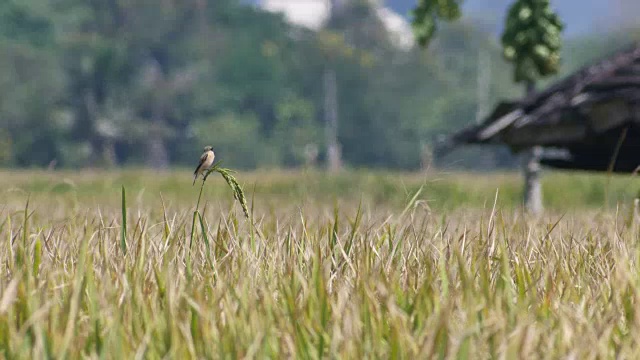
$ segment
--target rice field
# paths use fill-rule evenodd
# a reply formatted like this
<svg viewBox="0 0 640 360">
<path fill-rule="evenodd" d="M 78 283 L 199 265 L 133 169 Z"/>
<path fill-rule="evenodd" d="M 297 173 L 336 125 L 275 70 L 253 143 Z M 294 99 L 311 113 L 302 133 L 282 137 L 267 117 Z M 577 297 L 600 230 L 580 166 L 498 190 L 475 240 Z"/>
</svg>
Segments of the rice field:
<svg viewBox="0 0 640 360">
<path fill-rule="evenodd" d="M 260 172 L 235 174 L 246 192 L 250 216 L 247 220 L 220 176 L 207 180 L 198 213 L 194 218 L 198 192 L 186 170 L 162 173 L 134 170 L 117 171 L 53 172 L 32 171 L 0 172 L 0 358 L 94 358 L 98 359 L 343 358 L 420 358 L 464 359 L 499 358 L 639 358 L 640 340 L 640 218 L 633 204 L 639 189 L 637 178 L 596 176 L 581 174 L 549 174 L 545 179 L 546 214 L 537 218 L 523 214 L 520 204 L 520 180 L 516 174 L 403 174 L 354 171 L 332 176 L 317 172 Z"/>
</svg>

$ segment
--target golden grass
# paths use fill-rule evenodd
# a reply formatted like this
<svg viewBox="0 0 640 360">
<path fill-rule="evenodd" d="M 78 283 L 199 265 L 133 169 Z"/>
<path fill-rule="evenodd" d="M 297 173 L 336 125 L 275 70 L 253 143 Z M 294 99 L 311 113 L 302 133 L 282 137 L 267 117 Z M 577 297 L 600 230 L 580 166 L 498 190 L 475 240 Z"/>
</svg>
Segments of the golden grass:
<svg viewBox="0 0 640 360">
<path fill-rule="evenodd" d="M 190 247 L 191 224 L 198 190 L 186 175 L 183 189 L 176 174 L 154 175 L 142 171 L 111 174 L 52 174 L 47 190 L 35 191 L 33 173 L 13 174 L 0 180 L 0 308 L 0 357 L 7 358 L 424 358 L 635 358 L 639 357 L 640 314 L 637 310 L 640 293 L 640 221 L 625 202 L 619 208 L 554 211 L 540 218 L 525 217 L 516 206 L 501 206 L 500 193 L 494 210 L 495 190 L 486 190 L 483 201 L 470 208 L 445 209 L 428 202 L 429 188 L 416 196 L 401 189 L 385 190 L 402 198 L 398 200 L 350 194 L 345 197 L 303 191 L 294 196 L 278 193 L 276 180 L 292 184 L 291 175 L 239 174 L 237 180 L 262 179 L 262 192 L 256 191 L 253 224 L 242 216 L 228 189 L 215 189 L 222 179 L 207 183 L 199 222 Z M 120 191 L 114 184 L 126 184 L 126 254 L 121 245 L 123 224 Z M 367 176 L 382 182 L 386 175 L 349 175 L 366 190 L 374 188 Z M 329 179 L 330 184 L 307 184 L 308 189 L 331 189 L 343 180 Z M 68 190 L 51 190 L 65 178 L 73 183 Z M 396 183 L 410 184 L 412 175 L 398 176 Z M 20 186 L 33 190 L 27 207 L 28 194 Z"/>
</svg>

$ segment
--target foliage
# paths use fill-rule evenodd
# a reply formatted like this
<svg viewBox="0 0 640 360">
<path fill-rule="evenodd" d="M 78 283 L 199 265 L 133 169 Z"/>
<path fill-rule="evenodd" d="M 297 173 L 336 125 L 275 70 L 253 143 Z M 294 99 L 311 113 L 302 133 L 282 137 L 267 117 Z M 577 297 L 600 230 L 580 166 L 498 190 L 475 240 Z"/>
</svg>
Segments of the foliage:
<svg viewBox="0 0 640 360">
<path fill-rule="evenodd" d="M 419 0 L 413 12 L 413 25 L 416 37 L 420 45 L 425 46 L 431 41 L 437 29 L 439 20 L 451 21 L 458 19 L 461 15 L 461 0 Z"/>
<path fill-rule="evenodd" d="M 564 27 L 558 16 L 551 10 L 550 0 L 518 0 L 509 9 L 506 21 L 504 33 L 502 37 L 505 58 L 515 64 L 515 82 L 533 82 L 539 77 L 546 77 L 557 73 L 560 65 L 561 33 Z"/>
<path fill-rule="evenodd" d="M 556 13 L 551 9 L 550 0 L 515 0 L 508 11 L 502 41 L 504 57 L 509 61 L 515 63 L 515 82 L 534 82 L 537 78 L 557 74 L 560 66 L 561 34 L 564 26 Z M 431 41 L 436 32 L 438 18 L 449 21 L 456 20 L 461 14 L 459 1 L 454 0 L 420 0 L 414 10 L 413 25 L 420 45 L 425 46 Z"/>
<path fill-rule="evenodd" d="M 340 128 L 338 134 L 348 166 L 419 167 L 420 147 L 445 129 L 433 125 L 442 113 L 427 112 L 435 101 L 443 102 L 445 85 L 474 77 L 438 68 L 448 55 L 445 47 L 427 58 L 415 50 L 407 51 L 396 48 L 372 9 L 365 2 L 347 9 L 336 19 L 331 31 L 316 33 L 290 26 L 282 17 L 233 1 L 166 1 L 159 5 L 140 0 L 125 2 L 39 1 L 8 1 L 0 5 L 0 61 L 8 66 L 0 67 L 0 110 L 2 165 L 17 166 L 96 167 L 143 164 L 153 167 L 192 164 L 198 144 L 212 144 L 224 160 L 236 169 L 273 166 L 298 167 L 306 163 L 305 148 L 318 148 L 320 162 L 324 157 L 322 76 L 328 61 L 338 70 Z M 461 59 L 476 51 L 468 48 L 455 52 Z M 453 28 L 442 32 L 462 33 L 473 30 Z M 389 124 L 398 124 L 400 132 L 389 131 Z M 373 142 L 383 150 L 377 153 L 370 151 Z M 474 98 L 468 97 L 466 107 L 473 107 Z M 414 94 L 433 96 L 425 101 Z"/>
<path fill-rule="evenodd" d="M 474 122 L 480 101 L 486 110 L 498 100 L 514 97 L 515 92 L 499 47 L 474 19 L 463 19 L 453 24 L 440 24 L 457 11 L 458 1 L 431 2 L 425 16 L 438 24 L 439 38 L 426 50 L 398 48 L 369 3 L 360 0 L 345 8 L 325 31 L 315 32 L 290 25 L 282 15 L 269 13 L 235 0 L 146 1 L 13 0 L 0 3 L 0 116 L 0 166 L 77 168 L 145 165 L 149 167 L 191 166 L 202 146 L 211 144 L 228 166 L 241 169 L 268 167 L 298 168 L 308 162 L 304 149 L 317 149 L 317 161 L 311 162 L 322 166 L 325 157 L 323 76 L 328 65 L 335 69 L 338 81 L 338 138 L 347 167 L 420 168 L 422 151 L 430 147 L 439 136 Z M 506 153 L 490 151 L 483 154 L 467 151 L 442 160 L 443 165 L 463 163 L 486 169 L 513 162 Z M 593 56 L 589 42 L 580 40 L 564 49 L 569 68 L 574 68 Z M 491 73 L 487 99 L 480 100 L 477 94 L 479 70 Z M 481 54 L 488 54 L 491 61 L 488 67 L 477 62 Z M 614 44 L 629 33 L 614 37 L 609 43 Z"/>
<path fill-rule="evenodd" d="M 241 116 L 232 113 L 222 115 L 214 119 L 203 119 L 193 124 L 194 137 L 198 144 L 198 148 L 202 148 L 209 143 L 216 144 L 215 151 L 218 157 L 229 163 L 236 164 L 241 168 L 251 168 L 271 166 L 277 165 L 276 160 L 269 156 L 274 154 L 262 153 L 266 147 L 261 137 L 260 124 L 259 120 L 253 115 Z"/>
</svg>

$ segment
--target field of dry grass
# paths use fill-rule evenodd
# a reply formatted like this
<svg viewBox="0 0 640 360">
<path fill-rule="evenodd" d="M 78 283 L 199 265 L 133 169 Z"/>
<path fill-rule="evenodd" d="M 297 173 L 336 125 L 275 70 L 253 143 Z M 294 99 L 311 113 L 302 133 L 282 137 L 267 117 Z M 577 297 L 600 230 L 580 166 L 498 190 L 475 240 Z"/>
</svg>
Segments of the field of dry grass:
<svg viewBox="0 0 640 360">
<path fill-rule="evenodd" d="M 512 175 L 429 175 L 352 173 L 331 177 L 317 173 L 287 173 L 267 172 L 236 175 L 246 190 L 253 217 L 247 221 L 220 178 L 207 182 L 200 210 L 205 213 L 192 234 L 192 218 L 198 193 L 187 174 L 127 171 L 111 174 L 103 172 L 84 173 L 0 172 L 0 358 L 356 358 L 604 358 L 639 358 L 640 340 L 640 220 L 633 212 L 636 179 L 557 175 L 547 178 L 546 195 L 551 210 L 539 219 L 523 215 L 518 204 L 518 178 Z M 122 208 L 121 187 L 126 188 L 126 205 Z"/>
</svg>

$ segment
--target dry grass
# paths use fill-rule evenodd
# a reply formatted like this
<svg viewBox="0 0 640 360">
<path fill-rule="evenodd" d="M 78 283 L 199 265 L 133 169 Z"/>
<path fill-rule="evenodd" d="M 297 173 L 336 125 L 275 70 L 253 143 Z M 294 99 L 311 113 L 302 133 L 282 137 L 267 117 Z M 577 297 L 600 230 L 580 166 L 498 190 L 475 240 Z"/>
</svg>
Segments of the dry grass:
<svg viewBox="0 0 640 360">
<path fill-rule="evenodd" d="M 27 193 L 6 189 L 1 193 L 0 220 L 0 358 L 411 358 L 630 358 L 640 357 L 640 314 L 637 310 L 640 293 L 640 228 L 637 217 L 629 211 L 597 210 L 551 214 L 539 219 L 526 218 L 515 208 L 492 208 L 494 193 L 485 194 L 489 207 L 461 210 L 435 210 L 421 201 L 424 194 L 402 205 L 371 200 L 343 202 L 335 209 L 310 194 L 310 199 L 276 206 L 257 192 L 252 226 L 234 203 L 227 189 L 223 198 L 203 196 L 202 223 L 198 222 L 191 247 L 190 236 L 197 191 L 185 177 L 188 190 L 151 192 L 127 188 L 127 232 L 123 232 L 119 189 L 103 194 L 77 194 L 80 188 L 93 186 L 75 179 L 75 190 L 48 196 L 35 194 L 27 207 Z M 28 183 L 27 175 L 11 175 Z M 123 252 L 123 233 L 127 251 Z"/>
</svg>

